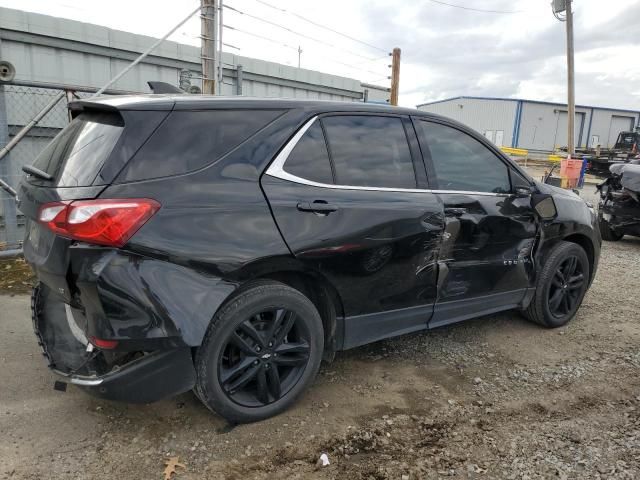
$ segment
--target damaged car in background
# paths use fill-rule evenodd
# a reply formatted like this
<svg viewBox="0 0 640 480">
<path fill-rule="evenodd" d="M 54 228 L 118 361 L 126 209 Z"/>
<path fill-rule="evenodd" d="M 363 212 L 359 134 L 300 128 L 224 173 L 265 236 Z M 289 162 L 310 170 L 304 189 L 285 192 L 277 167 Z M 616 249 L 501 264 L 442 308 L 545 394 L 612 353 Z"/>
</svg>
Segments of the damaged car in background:
<svg viewBox="0 0 640 480">
<path fill-rule="evenodd" d="M 368 104 L 293 100 L 151 95 L 101 98 L 71 102 L 72 121 L 25 170 L 18 192 L 19 207 L 27 219 L 24 255 L 40 279 L 32 301 L 34 329 L 52 370 L 63 380 L 103 399 L 148 403 L 193 389 L 205 405 L 232 422 L 250 422 L 273 416 L 288 408 L 312 383 L 323 359 L 331 360 L 336 352 L 388 338 L 511 309 L 519 310 L 530 320 L 546 328 L 562 327 L 574 317 L 597 269 L 601 243 L 595 211 L 574 193 L 537 182 L 486 138 L 457 122 L 415 110 Z"/>
<path fill-rule="evenodd" d="M 627 164 L 617 164 L 610 167 L 611 176 L 597 186 L 600 196 L 598 215 L 601 234 L 604 240 L 613 241 L 618 241 L 625 235 L 640 237 L 640 160 L 634 160 Z"/>
</svg>

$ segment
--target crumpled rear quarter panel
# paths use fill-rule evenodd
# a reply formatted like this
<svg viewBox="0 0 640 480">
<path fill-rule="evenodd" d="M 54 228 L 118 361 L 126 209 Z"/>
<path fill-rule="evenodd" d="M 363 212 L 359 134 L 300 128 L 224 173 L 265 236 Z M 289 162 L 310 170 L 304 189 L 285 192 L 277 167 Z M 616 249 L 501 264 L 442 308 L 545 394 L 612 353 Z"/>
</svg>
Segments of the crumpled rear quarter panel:
<svg viewBox="0 0 640 480">
<path fill-rule="evenodd" d="M 114 250 L 82 245 L 70 247 L 71 265 L 79 301 L 84 308 L 87 320 L 87 334 L 98 338 L 137 340 L 170 337 L 176 346 L 182 345 L 195 346 L 199 345 L 213 314 L 221 303 L 234 289 L 233 285 L 209 274 L 200 273 L 193 269 L 122 250 Z"/>
</svg>

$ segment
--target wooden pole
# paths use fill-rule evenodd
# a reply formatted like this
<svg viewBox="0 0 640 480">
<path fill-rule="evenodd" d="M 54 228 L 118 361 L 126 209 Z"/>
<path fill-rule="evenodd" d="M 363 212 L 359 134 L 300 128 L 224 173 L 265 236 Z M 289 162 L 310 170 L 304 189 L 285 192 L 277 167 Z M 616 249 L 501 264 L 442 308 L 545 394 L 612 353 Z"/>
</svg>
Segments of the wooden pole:
<svg viewBox="0 0 640 480">
<path fill-rule="evenodd" d="M 203 86 L 202 92 L 205 94 L 215 95 L 216 72 L 216 51 L 217 29 L 216 19 L 217 11 L 217 0 L 201 0 L 201 58 L 202 64 Z"/>
<path fill-rule="evenodd" d="M 567 0 L 566 7 L 567 63 L 568 95 L 568 153 L 571 158 L 575 153 L 575 129 L 574 125 L 575 119 L 575 91 L 574 68 L 574 56 L 573 33 L 573 17 L 571 0 Z"/>
<path fill-rule="evenodd" d="M 398 105 L 399 79 L 400 75 L 400 68 L 401 48 L 394 48 L 392 54 L 392 64 L 391 85 L 390 100 L 390 104 L 396 106 Z"/>
</svg>

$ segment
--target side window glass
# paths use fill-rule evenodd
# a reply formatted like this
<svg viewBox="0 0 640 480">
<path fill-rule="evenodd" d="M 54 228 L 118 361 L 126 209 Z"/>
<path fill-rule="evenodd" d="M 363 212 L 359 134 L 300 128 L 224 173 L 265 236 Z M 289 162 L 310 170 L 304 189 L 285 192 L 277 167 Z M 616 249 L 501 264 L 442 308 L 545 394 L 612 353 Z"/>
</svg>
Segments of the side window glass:
<svg viewBox="0 0 640 480">
<path fill-rule="evenodd" d="M 452 190 L 500 193 L 511 193 L 511 188 L 509 178 L 508 167 L 488 148 L 469 135 L 451 127 L 421 120 L 417 122 L 420 141 L 428 147 L 440 190 Z"/>
<path fill-rule="evenodd" d="M 531 186 L 531 183 L 521 175 L 514 169 L 512 169 L 511 172 L 511 182 L 513 189 L 517 188 L 518 187 L 523 187 L 527 188 Z"/>
<path fill-rule="evenodd" d="M 293 175 L 309 180 L 320 183 L 333 184 L 333 180 L 330 162 L 328 153 L 322 129 L 320 123 L 316 121 L 312 125 L 305 133 L 291 152 L 288 157 L 283 168 L 287 172 Z"/>
<path fill-rule="evenodd" d="M 342 185 L 396 188 L 416 188 L 415 172 L 407 139 L 401 119 L 396 117 L 357 115 L 336 115 L 322 118 L 325 129 L 336 176 L 336 183 Z"/>
</svg>

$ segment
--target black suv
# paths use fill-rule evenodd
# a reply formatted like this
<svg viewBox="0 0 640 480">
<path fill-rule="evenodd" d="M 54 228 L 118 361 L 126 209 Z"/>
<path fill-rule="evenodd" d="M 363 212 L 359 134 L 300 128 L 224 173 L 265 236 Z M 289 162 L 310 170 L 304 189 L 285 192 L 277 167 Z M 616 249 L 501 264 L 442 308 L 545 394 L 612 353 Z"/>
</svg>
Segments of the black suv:
<svg viewBox="0 0 640 480">
<path fill-rule="evenodd" d="M 256 421 L 284 411 L 312 382 L 323 358 L 330 360 L 336 352 L 397 335 L 424 330 L 499 311 L 517 309 L 546 328 L 564 325 L 574 316 L 596 271 L 601 243 L 594 211 L 574 193 L 537 183 L 486 139 L 459 123 L 420 111 L 358 103 L 182 96 L 107 97 L 70 104 L 74 120 L 38 155 L 19 188 L 19 207 L 28 219 L 24 255 L 40 279 L 32 300 L 34 328 L 52 369 L 72 383 L 102 398 L 145 403 L 193 389 L 207 406 L 232 422 Z"/>
</svg>

